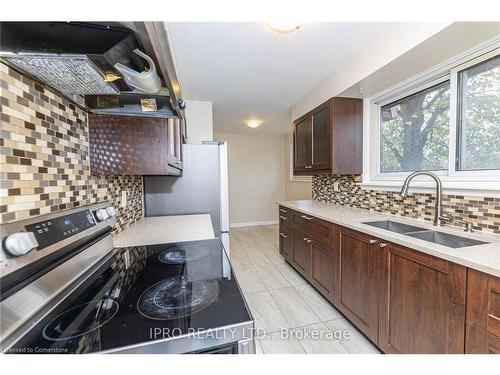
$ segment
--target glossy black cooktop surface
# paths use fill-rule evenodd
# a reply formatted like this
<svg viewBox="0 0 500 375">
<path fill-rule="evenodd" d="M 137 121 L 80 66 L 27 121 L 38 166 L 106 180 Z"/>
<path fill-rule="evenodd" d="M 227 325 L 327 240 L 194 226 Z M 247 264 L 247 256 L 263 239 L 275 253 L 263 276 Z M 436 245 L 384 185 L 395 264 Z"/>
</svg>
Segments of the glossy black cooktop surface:
<svg viewBox="0 0 500 375">
<path fill-rule="evenodd" d="M 221 243 L 218 239 L 182 243 L 117 249 L 115 255 L 72 293 L 55 309 L 14 346 L 10 352 L 29 353 L 80 353 L 104 351 L 111 351 L 116 349 L 245 322 L 251 319 Z"/>
</svg>

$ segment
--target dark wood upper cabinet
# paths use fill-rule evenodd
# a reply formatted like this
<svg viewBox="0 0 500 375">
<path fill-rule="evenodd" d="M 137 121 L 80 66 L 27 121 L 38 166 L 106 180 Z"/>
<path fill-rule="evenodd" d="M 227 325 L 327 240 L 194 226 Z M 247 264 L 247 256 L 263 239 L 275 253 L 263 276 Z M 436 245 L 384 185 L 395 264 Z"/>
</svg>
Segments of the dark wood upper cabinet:
<svg viewBox="0 0 500 375">
<path fill-rule="evenodd" d="M 89 135 L 91 175 L 180 175 L 182 168 L 182 158 L 181 151 L 182 135 L 181 122 L 177 119 L 89 114 Z"/>
<path fill-rule="evenodd" d="M 332 172 L 335 174 L 362 174 L 363 145 L 363 103 L 361 99 L 346 98 L 336 97 L 331 100 L 332 142 Z"/>
<path fill-rule="evenodd" d="M 428 354 L 447 353 L 464 353 L 465 303 L 466 268 L 460 265 L 397 245 L 389 244 L 381 249 L 381 271 L 379 337 L 378 345 L 386 353 Z"/>
<path fill-rule="evenodd" d="M 303 118 L 297 121 L 294 126 L 294 167 L 296 171 L 305 171 L 309 168 L 310 164 L 310 125 L 309 121 L 307 117 L 303 117 Z"/>
<path fill-rule="evenodd" d="M 370 236 L 344 228 L 340 232 L 339 259 L 339 269 L 337 273 L 337 289 L 335 297 L 335 306 L 369 338 L 376 344 L 378 337 L 378 298 L 379 288 L 378 284 L 379 278 L 378 266 L 379 258 L 379 249 L 375 240 Z"/>
<path fill-rule="evenodd" d="M 311 152 L 310 150 L 311 159 L 309 164 L 312 170 L 327 170 L 331 168 L 331 158 L 330 147 L 331 149 L 330 134 L 331 129 L 330 122 L 330 101 L 312 111 L 310 118 L 310 124 L 311 128 L 310 132 L 311 136 L 310 144 Z"/>
<path fill-rule="evenodd" d="M 294 173 L 298 175 L 309 175 L 328 172 L 339 174 L 358 174 L 362 172 L 362 99 L 334 97 L 303 116 L 294 122 Z"/>
</svg>

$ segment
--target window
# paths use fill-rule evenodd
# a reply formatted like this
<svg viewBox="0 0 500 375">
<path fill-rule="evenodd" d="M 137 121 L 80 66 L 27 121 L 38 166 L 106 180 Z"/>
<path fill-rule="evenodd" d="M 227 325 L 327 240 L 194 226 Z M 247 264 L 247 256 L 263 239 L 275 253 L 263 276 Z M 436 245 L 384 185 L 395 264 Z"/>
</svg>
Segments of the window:
<svg viewBox="0 0 500 375">
<path fill-rule="evenodd" d="M 364 138 L 363 180 L 361 186 L 370 189 L 398 190 L 404 179 L 410 172 L 417 170 L 430 170 L 439 175 L 447 192 L 451 194 L 463 194 L 500 196 L 500 40 L 492 40 L 423 72 L 372 97 L 364 99 Z M 424 191 L 430 191 L 434 183 L 425 178 L 416 178 L 414 186 Z"/>
<path fill-rule="evenodd" d="M 500 169 L 500 55 L 458 72 L 458 99 L 457 122 L 458 127 L 457 170 L 469 170 Z"/>
<path fill-rule="evenodd" d="M 448 161 L 449 118 L 450 98 L 450 83 L 447 81 L 423 90 L 392 103 L 381 107 L 380 150 L 380 169 L 381 173 L 421 170 L 440 170 L 447 169 Z"/>
</svg>

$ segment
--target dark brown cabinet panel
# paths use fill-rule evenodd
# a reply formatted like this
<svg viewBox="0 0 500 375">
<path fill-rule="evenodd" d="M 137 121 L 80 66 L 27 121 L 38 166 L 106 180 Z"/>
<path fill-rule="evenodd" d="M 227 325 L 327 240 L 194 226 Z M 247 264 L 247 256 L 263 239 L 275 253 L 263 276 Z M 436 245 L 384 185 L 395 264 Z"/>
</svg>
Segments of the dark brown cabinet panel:
<svg viewBox="0 0 500 375">
<path fill-rule="evenodd" d="M 330 103 L 328 102 L 312 111 L 310 118 L 311 134 L 310 146 L 311 148 L 311 158 L 310 162 L 311 170 L 326 170 L 331 169 L 331 156 L 330 149 L 331 145 L 330 138 L 330 133 L 331 129 L 330 122 Z"/>
<path fill-rule="evenodd" d="M 477 325 L 483 329 L 495 335 L 500 337 L 500 278 L 482 273 L 476 270 L 468 269 L 467 302 L 467 313 L 466 317 L 469 322 Z"/>
<path fill-rule="evenodd" d="M 312 216 L 295 211 L 292 211 L 290 215 L 291 223 L 292 228 L 302 232 L 326 245 L 330 246 L 331 239 L 333 234 L 334 225 L 333 224 Z"/>
<path fill-rule="evenodd" d="M 420 353 L 424 354 L 443 353 L 464 353 L 465 284 L 466 268 L 456 264 L 399 246 L 390 244 L 381 249 L 381 270 L 379 340 L 379 347 L 386 353 Z"/>
<path fill-rule="evenodd" d="M 334 97 L 303 116 L 294 122 L 294 173 L 298 175 L 310 175 L 327 172 L 341 174 L 359 174 L 362 170 L 362 99 Z"/>
<path fill-rule="evenodd" d="M 378 278 L 379 280 L 378 267 L 379 249 L 374 242 L 374 239 L 364 234 L 343 228 L 340 232 L 338 287 L 335 298 L 335 302 L 338 309 L 349 319 L 368 337 L 374 342 L 377 342 L 378 330 Z"/>
<path fill-rule="evenodd" d="M 290 210 L 287 209 L 283 207 L 280 207 L 279 210 L 279 224 L 280 228 L 287 226 L 285 227 L 287 227 L 292 225 L 291 220 L 292 222 L 292 216 Z"/>
<path fill-rule="evenodd" d="M 311 159 L 310 150 L 310 124 L 308 119 L 309 118 L 305 117 L 295 122 L 294 128 L 294 169 L 297 171 L 305 171 L 310 168 Z"/>
<path fill-rule="evenodd" d="M 466 323 L 466 337 L 465 354 L 500 354 L 500 337 L 497 336 L 490 333 L 476 325 L 469 322 Z"/>
<path fill-rule="evenodd" d="M 338 253 L 336 248 L 323 245 L 314 239 L 311 245 L 311 263 L 310 278 L 311 282 L 325 297 L 331 301 L 333 301 L 335 285 L 335 270 L 338 265 Z"/>
<path fill-rule="evenodd" d="M 310 258 L 311 248 L 310 244 L 312 240 L 305 234 L 301 232 L 295 230 L 293 231 L 292 246 L 291 263 L 303 276 L 307 278 L 309 274 L 310 264 Z"/>
<path fill-rule="evenodd" d="M 161 118 L 89 114 L 89 135 L 91 175 L 180 175 L 182 168 L 180 149 L 181 138 L 180 123 L 176 128 L 174 120 Z"/>
<path fill-rule="evenodd" d="M 500 353 L 500 278 L 474 270 L 468 268 L 467 277 L 467 301 L 466 316 L 467 324 L 466 351 L 473 353 Z"/>
<path fill-rule="evenodd" d="M 292 260 L 291 259 L 292 247 L 291 249 L 292 243 L 292 235 L 288 227 L 280 227 L 279 236 L 279 251 L 282 256 L 288 261 Z"/>
<path fill-rule="evenodd" d="M 362 174 L 363 136 L 363 104 L 361 99 L 354 99 L 337 97 L 332 99 L 331 109 L 332 115 L 332 166 L 333 173 L 340 174 Z"/>
</svg>

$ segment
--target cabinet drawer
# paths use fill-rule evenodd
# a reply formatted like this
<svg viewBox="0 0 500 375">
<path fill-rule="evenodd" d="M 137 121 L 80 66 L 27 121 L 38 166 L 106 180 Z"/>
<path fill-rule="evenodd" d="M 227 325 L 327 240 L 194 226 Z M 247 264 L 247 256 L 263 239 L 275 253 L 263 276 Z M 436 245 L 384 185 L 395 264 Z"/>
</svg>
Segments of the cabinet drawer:
<svg viewBox="0 0 500 375">
<path fill-rule="evenodd" d="M 478 326 L 483 329 L 492 334 L 500 337 L 500 278 L 482 273 L 476 270 L 468 269 L 467 281 L 467 321 Z"/>
<path fill-rule="evenodd" d="M 333 224 L 310 215 L 294 211 L 291 216 L 291 220 L 292 228 L 303 232 L 307 234 L 312 238 L 317 241 L 319 241 L 326 245 L 330 244 L 333 233 Z"/>
<path fill-rule="evenodd" d="M 291 210 L 288 209 L 288 208 L 281 206 L 279 208 L 279 222 L 280 228 L 283 227 L 287 227 L 291 226 Z"/>
<path fill-rule="evenodd" d="M 478 326 L 467 322 L 466 327 L 466 339 L 465 354 L 500 354 L 500 337 L 487 332 Z"/>
<path fill-rule="evenodd" d="M 286 260 L 290 261 L 291 259 L 292 233 L 289 228 L 280 226 L 279 235 L 279 251 L 280 253 Z"/>
</svg>

